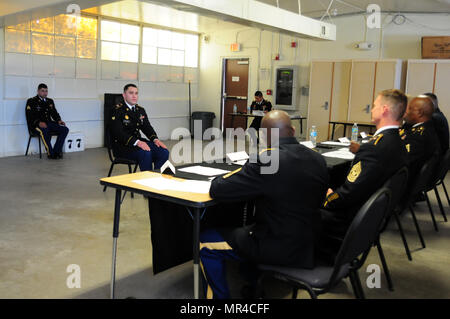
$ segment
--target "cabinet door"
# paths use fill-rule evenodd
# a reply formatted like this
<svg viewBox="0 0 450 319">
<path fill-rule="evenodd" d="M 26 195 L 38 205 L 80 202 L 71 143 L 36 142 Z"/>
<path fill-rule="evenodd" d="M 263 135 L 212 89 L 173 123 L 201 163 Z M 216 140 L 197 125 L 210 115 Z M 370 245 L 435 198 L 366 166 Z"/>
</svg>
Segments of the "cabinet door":
<svg viewBox="0 0 450 319">
<path fill-rule="evenodd" d="M 348 120 L 352 122 L 371 122 L 371 114 L 370 110 L 373 102 L 375 75 L 375 62 L 353 61 L 351 75 L 350 94 L 350 98 Z"/>
<path fill-rule="evenodd" d="M 334 62 L 333 77 L 332 101 L 331 104 L 331 115 L 330 117 L 332 121 L 346 121 L 348 112 L 349 96 L 351 69 L 352 64 L 351 61 L 347 61 L 343 62 Z M 335 136 L 344 136 L 343 131 L 343 126 L 337 126 L 335 130 Z"/>
<path fill-rule="evenodd" d="M 376 63 L 376 74 L 374 96 L 374 100 L 378 93 L 384 90 L 389 89 L 400 89 L 401 67 L 401 63 L 394 61 L 380 61 Z"/>
<path fill-rule="evenodd" d="M 313 61 L 311 65 L 310 88 L 308 114 L 308 124 L 307 139 L 309 139 L 309 131 L 312 125 L 316 125 L 317 135 L 317 142 L 328 140 L 329 119 L 332 79 L 332 72 L 333 62 L 325 62 Z"/>
<path fill-rule="evenodd" d="M 436 75 L 434 92 L 438 99 L 439 107 L 448 119 L 450 119 L 450 91 L 449 87 L 450 79 L 450 60 L 445 62 L 436 62 Z"/>
<path fill-rule="evenodd" d="M 434 73 L 435 63 L 431 61 L 409 61 L 408 64 L 407 82 L 406 87 L 406 93 L 410 95 L 415 96 L 428 92 L 433 92 Z"/>
</svg>

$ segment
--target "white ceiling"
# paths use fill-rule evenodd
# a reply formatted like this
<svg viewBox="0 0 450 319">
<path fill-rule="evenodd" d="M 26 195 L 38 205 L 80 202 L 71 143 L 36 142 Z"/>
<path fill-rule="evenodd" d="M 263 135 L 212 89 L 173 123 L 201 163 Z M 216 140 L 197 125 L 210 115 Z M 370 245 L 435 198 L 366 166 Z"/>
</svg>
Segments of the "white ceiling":
<svg viewBox="0 0 450 319">
<path fill-rule="evenodd" d="M 309 17 L 320 18 L 326 13 L 328 7 L 331 2 L 330 15 L 334 8 L 337 15 L 353 14 L 364 12 L 369 4 L 378 4 L 383 12 L 400 12 L 404 13 L 408 12 L 417 13 L 450 13 L 450 0 L 300 0 L 301 14 Z M 298 0 L 278 0 L 279 6 L 284 9 L 298 13 Z M 256 0 L 258 1 L 277 6 L 277 0 Z"/>
</svg>

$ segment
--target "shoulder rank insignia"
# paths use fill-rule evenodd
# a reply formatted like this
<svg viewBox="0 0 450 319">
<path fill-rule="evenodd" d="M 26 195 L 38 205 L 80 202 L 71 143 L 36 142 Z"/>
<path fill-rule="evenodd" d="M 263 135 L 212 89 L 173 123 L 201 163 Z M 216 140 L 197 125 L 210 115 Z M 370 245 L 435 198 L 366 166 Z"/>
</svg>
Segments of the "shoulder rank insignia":
<svg viewBox="0 0 450 319">
<path fill-rule="evenodd" d="M 361 161 L 360 161 L 354 165 L 353 166 L 349 173 L 347 177 L 347 180 L 352 183 L 356 181 L 356 180 L 359 176 L 362 170 Z"/>
<path fill-rule="evenodd" d="M 418 134 L 422 135 L 425 129 L 425 127 L 423 126 L 417 126 L 419 127 L 412 128 L 412 132 Z"/>
<path fill-rule="evenodd" d="M 265 149 L 261 151 L 260 151 L 259 155 L 260 155 L 265 152 L 267 151 L 271 151 L 275 149 L 273 148 L 267 148 Z"/>
<path fill-rule="evenodd" d="M 28 104 L 26 108 L 27 110 L 31 110 L 31 108 Z"/>
<path fill-rule="evenodd" d="M 379 134 L 373 137 L 375 140 L 374 145 L 378 145 L 376 144 L 382 139 L 383 135 L 384 134 Z"/>
<path fill-rule="evenodd" d="M 323 206 L 326 207 L 327 207 L 328 203 L 330 203 L 330 202 L 339 198 L 339 194 L 335 192 L 334 192 L 327 197 L 325 202 Z"/>
<path fill-rule="evenodd" d="M 116 109 L 119 109 L 123 104 L 122 103 L 118 103 L 116 106 Z"/>
<path fill-rule="evenodd" d="M 242 170 L 242 168 L 239 168 L 223 176 L 223 179 L 225 179 L 233 175 L 234 174 L 235 174 Z"/>
</svg>

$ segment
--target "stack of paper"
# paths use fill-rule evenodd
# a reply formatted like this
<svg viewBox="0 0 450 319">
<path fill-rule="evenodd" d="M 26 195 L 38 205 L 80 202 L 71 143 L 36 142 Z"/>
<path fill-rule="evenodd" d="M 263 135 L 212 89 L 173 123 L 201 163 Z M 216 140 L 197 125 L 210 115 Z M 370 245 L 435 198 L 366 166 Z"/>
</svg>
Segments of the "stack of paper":
<svg viewBox="0 0 450 319">
<path fill-rule="evenodd" d="M 159 190 L 166 190 L 186 192 L 193 193 L 199 193 L 206 194 L 208 193 L 212 182 L 208 181 L 182 180 L 175 179 L 163 177 L 159 177 L 137 180 L 133 180 L 133 182 L 138 184 Z"/>
<path fill-rule="evenodd" d="M 337 158 L 350 160 L 354 159 L 355 155 L 349 151 L 345 148 L 341 148 L 341 149 L 335 151 L 327 152 L 322 154 L 323 156 Z"/>
<path fill-rule="evenodd" d="M 193 166 L 180 169 L 178 170 L 183 172 L 192 173 L 204 176 L 214 176 L 226 174 L 230 172 L 231 171 L 214 168 L 206 167 L 205 167 L 197 165 L 198 166 Z"/>
<path fill-rule="evenodd" d="M 247 161 L 249 159 L 249 155 L 244 151 L 240 151 L 242 152 L 238 152 L 230 153 L 226 154 L 226 156 L 233 164 L 244 165 Z"/>
<path fill-rule="evenodd" d="M 312 142 L 310 141 L 304 141 L 299 143 L 311 149 L 315 147 L 314 146 Z"/>
<path fill-rule="evenodd" d="M 330 141 L 324 141 L 326 142 L 321 142 L 321 144 L 328 145 L 343 146 L 348 146 L 351 144 L 349 143 L 345 143 Z"/>
</svg>

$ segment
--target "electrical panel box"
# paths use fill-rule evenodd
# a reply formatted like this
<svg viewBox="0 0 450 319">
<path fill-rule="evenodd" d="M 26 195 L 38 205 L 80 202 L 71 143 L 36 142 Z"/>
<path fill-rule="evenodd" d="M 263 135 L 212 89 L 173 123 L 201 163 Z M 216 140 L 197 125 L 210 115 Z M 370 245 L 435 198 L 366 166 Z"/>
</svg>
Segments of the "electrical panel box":
<svg viewBox="0 0 450 319">
<path fill-rule="evenodd" d="M 290 110 L 294 110 L 297 108 L 296 103 L 297 92 L 297 88 L 298 68 L 295 66 L 281 66 L 276 68 L 275 73 L 275 107 L 279 109 Z"/>
</svg>

